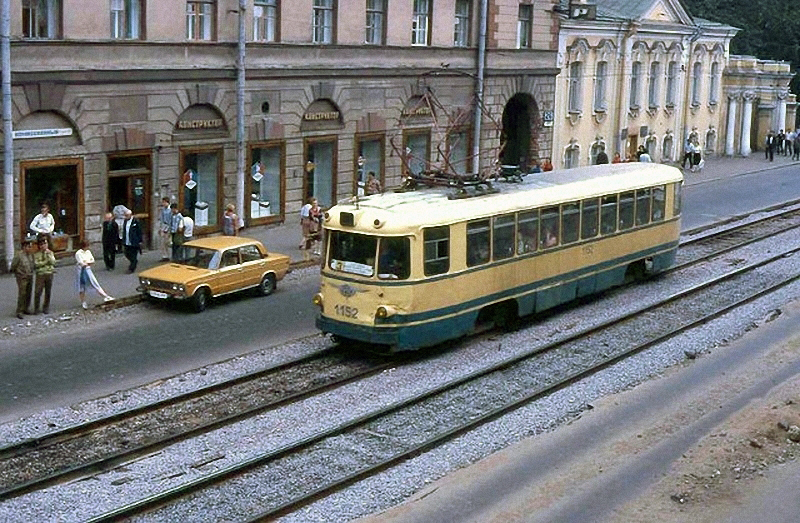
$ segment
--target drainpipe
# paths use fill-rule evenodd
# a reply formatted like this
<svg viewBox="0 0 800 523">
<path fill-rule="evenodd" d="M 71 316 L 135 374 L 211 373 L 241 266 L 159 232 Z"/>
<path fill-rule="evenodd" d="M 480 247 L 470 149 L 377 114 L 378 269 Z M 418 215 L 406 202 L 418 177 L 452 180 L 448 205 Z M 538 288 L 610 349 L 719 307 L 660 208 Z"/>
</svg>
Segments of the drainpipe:
<svg viewBox="0 0 800 523">
<path fill-rule="evenodd" d="M 488 0 L 481 0 L 479 16 L 479 31 L 478 44 L 477 67 L 476 90 L 476 100 L 473 129 L 473 151 L 472 174 L 480 174 L 480 158 L 481 132 L 483 101 L 484 83 L 484 74 L 486 51 L 487 25 Z"/>
<path fill-rule="evenodd" d="M 0 20 L 0 55 L 2 74 L 1 78 L 2 88 L 3 122 L 4 148 L 4 209 L 6 269 L 10 268 L 14 252 L 14 227 L 13 223 L 14 207 L 14 188 L 13 169 L 14 161 L 13 150 L 11 94 L 10 29 L 10 0 L 2 0 L 2 20 Z"/>
<path fill-rule="evenodd" d="M 245 216 L 249 217 L 249 213 L 245 213 L 245 204 L 244 200 L 245 186 L 245 147 L 244 143 L 245 125 L 244 95 L 245 85 L 245 46 L 246 48 L 245 20 L 246 0 L 239 0 L 238 20 L 239 24 L 238 33 L 237 85 L 237 90 L 236 94 L 237 102 L 237 130 L 236 134 L 237 146 L 237 173 L 236 196 L 236 207 L 239 215 L 243 220 Z"/>
</svg>

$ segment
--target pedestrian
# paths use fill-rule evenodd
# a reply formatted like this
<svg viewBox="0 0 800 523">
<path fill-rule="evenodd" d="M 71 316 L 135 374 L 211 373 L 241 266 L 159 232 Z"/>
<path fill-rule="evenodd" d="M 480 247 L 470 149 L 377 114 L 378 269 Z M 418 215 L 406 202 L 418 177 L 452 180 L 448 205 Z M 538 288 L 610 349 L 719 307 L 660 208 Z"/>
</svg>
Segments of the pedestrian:
<svg viewBox="0 0 800 523">
<path fill-rule="evenodd" d="M 791 130 L 786 134 L 785 143 L 785 155 L 789 155 L 794 156 L 793 150 L 793 146 L 795 139 L 797 135 L 796 130 Z"/>
<path fill-rule="evenodd" d="M 800 132 L 799 130 L 796 134 L 793 145 L 793 160 L 800 160 Z"/>
<path fill-rule="evenodd" d="M 141 253 L 142 233 L 141 225 L 138 219 L 134 217 L 130 209 L 125 209 L 124 218 L 122 229 L 122 243 L 125 256 L 129 262 L 129 267 L 127 272 L 131 273 L 135 272 L 138 262 L 138 255 Z"/>
<path fill-rule="evenodd" d="M 366 194 L 369 195 L 381 193 L 381 186 L 380 182 L 376 177 L 374 172 L 370 171 L 367 178 L 366 185 Z"/>
<path fill-rule="evenodd" d="M 223 235 L 234 236 L 238 236 L 238 229 L 239 221 L 238 217 L 235 212 L 235 206 L 232 204 L 227 204 L 223 217 L 223 222 L 222 227 L 223 231 Z"/>
<path fill-rule="evenodd" d="M 786 136 L 783 129 L 780 129 L 776 137 L 776 148 L 778 154 L 785 154 L 784 147 L 785 138 Z"/>
<path fill-rule="evenodd" d="M 647 151 L 644 146 L 645 145 L 639 145 L 635 154 L 636 157 L 636 161 L 639 161 L 640 156 L 645 153 L 647 152 Z"/>
<path fill-rule="evenodd" d="M 687 160 L 691 169 L 692 163 L 692 154 L 693 146 L 691 138 L 687 136 L 684 146 L 684 150 L 682 159 L 681 163 L 683 169 L 686 169 Z"/>
<path fill-rule="evenodd" d="M 697 142 L 693 142 L 692 155 L 692 171 L 694 172 L 698 171 L 702 168 L 701 164 L 703 161 L 702 159 L 701 148 Z"/>
<path fill-rule="evenodd" d="M 609 159 L 607 153 L 603 150 L 602 150 L 597 154 L 595 163 L 598 165 L 604 164 L 608 164 L 609 163 Z"/>
<path fill-rule="evenodd" d="M 542 165 L 542 170 L 545 172 L 552 171 L 554 168 L 552 163 L 551 162 L 550 158 L 545 158 L 545 159 Z"/>
<path fill-rule="evenodd" d="M 33 277 L 35 269 L 33 253 L 34 237 L 28 236 L 21 241 L 21 250 L 14 254 L 9 271 L 15 275 L 18 288 L 18 296 L 16 308 L 16 317 L 23 320 L 23 314 L 31 314 L 30 309 L 30 305 L 32 294 Z"/>
<path fill-rule="evenodd" d="M 652 159 L 649 153 L 646 150 L 639 153 L 638 154 L 638 161 L 644 163 L 651 163 Z"/>
<path fill-rule="evenodd" d="M 50 250 L 46 237 L 43 235 L 37 238 L 37 243 L 38 249 L 34 254 L 35 280 L 34 303 L 34 314 L 38 314 L 41 312 L 48 315 L 51 299 L 52 285 L 56 259 L 52 250 Z M 42 294 L 44 294 L 44 299 L 43 303 L 41 302 Z M 40 303 L 42 303 L 42 307 L 40 310 Z"/>
<path fill-rule="evenodd" d="M 621 156 L 619 152 L 615 152 L 612 161 L 612 163 L 616 164 L 618 163 L 622 163 L 622 161 Z"/>
<path fill-rule="evenodd" d="M 81 303 L 82 309 L 88 309 L 88 305 L 85 299 L 86 285 L 89 284 L 102 296 L 106 302 L 114 300 L 110 295 L 103 290 L 92 271 L 92 266 L 95 262 L 93 255 L 89 248 L 90 244 L 87 240 L 82 240 L 80 244 L 80 249 L 77 250 L 75 255 L 76 263 L 76 285 Z"/>
<path fill-rule="evenodd" d="M 303 250 L 307 249 L 310 235 L 310 231 L 312 224 L 310 216 L 310 211 L 313 205 L 317 204 L 317 199 L 312 197 L 308 199 L 307 203 L 302 206 L 300 210 L 300 215 L 302 235 L 302 240 L 299 249 Z"/>
<path fill-rule="evenodd" d="M 30 225 L 30 231 L 35 235 L 45 235 L 49 246 L 52 250 L 52 240 L 51 236 L 54 232 L 55 222 L 54 218 L 50 212 L 49 203 L 43 202 L 40 209 L 40 213 L 35 216 Z"/>
<path fill-rule="evenodd" d="M 180 261 L 183 255 L 184 227 L 183 216 L 179 211 L 176 203 L 170 204 L 171 216 L 170 231 L 172 246 L 171 260 L 174 262 Z"/>
<path fill-rule="evenodd" d="M 120 243 L 119 234 L 119 227 L 114 218 L 112 212 L 107 212 L 104 217 L 102 228 L 102 240 L 103 258 L 106 270 L 113 271 L 115 267 L 116 254 Z"/>
<path fill-rule="evenodd" d="M 311 208 L 309 210 L 310 225 L 309 236 L 310 243 L 306 246 L 306 250 L 311 249 L 313 255 L 320 256 L 320 245 L 322 234 L 322 223 L 323 211 L 319 206 L 317 200 L 315 199 L 312 204 Z"/>
<path fill-rule="evenodd" d="M 194 220 L 191 217 L 187 209 L 182 209 L 181 214 L 183 217 L 183 236 L 184 244 L 192 239 L 193 237 Z M 183 251 L 181 255 L 182 259 L 186 259 L 186 247 L 183 247 Z"/>
<path fill-rule="evenodd" d="M 771 129 L 767 134 L 765 141 L 765 158 L 772 162 L 774 159 L 774 154 L 776 146 L 776 138 L 774 133 Z"/>
<path fill-rule="evenodd" d="M 171 240 L 170 227 L 171 226 L 172 214 L 170 206 L 170 198 L 164 197 L 161 201 L 161 208 L 159 214 L 159 235 L 161 255 L 161 260 L 165 261 L 169 260 Z"/>
</svg>

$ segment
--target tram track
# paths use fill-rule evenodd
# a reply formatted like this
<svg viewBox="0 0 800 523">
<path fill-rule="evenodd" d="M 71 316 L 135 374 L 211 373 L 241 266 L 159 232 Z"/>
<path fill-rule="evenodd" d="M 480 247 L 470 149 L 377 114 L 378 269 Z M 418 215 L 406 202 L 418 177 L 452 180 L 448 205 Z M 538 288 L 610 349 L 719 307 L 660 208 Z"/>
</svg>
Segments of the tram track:
<svg viewBox="0 0 800 523">
<path fill-rule="evenodd" d="M 47 487 L 94 474 L 134 460 L 139 456 L 149 454 L 175 443 L 258 414 L 361 379 L 398 364 L 396 360 L 388 363 L 384 361 L 373 368 L 366 368 L 340 379 L 332 379 L 315 388 L 296 390 L 298 385 L 292 385 L 292 380 L 302 380 L 303 371 L 299 371 L 292 377 L 292 368 L 301 366 L 303 362 L 318 361 L 324 358 L 337 358 L 329 350 L 315 355 L 196 391 L 186 395 L 159 402 L 136 409 L 138 414 L 127 412 L 29 440 L 16 445 L 0 448 L 0 478 L 8 478 L 3 467 L 7 465 L 7 470 L 14 470 L 14 459 L 42 462 L 48 459 L 32 458 L 31 449 L 62 444 L 61 440 L 68 441 L 80 432 L 92 434 L 96 441 L 107 437 L 109 433 L 103 431 L 102 427 L 123 418 L 134 419 L 136 415 L 151 416 L 161 410 L 160 419 L 169 418 L 169 409 L 182 401 L 207 401 L 204 397 L 218 388 L 232 390 L 238 382 L 254 384 L 269 374 L 275 375 L 282 374 L 290 389 L 295 389 L 294 393 L 250 409 L 242 409 L 226 418 L 211 421 L 190 431 L 183 431 L 139 447 L 135 450 L 110 453 L 95 461 L 68 467 L 61 467 L 60 471 L 48 474 L 41 474 L 33 480 L 1 483 L 0 499 L 7 499 Z M 91 521 L 114 521 L 134 515 L 191 495 L 194 490 L 207 487 L 225 481 L 225 476 L 234 477 L 246 471 L 257 469 L 266 461 L 292 460 L 293 447 L 289 445 L 272 452 L 272 456 L 251 459 L 234 467 L 226 467 L 223 471 L 143 499 L 97 517 Z M 312 501 L 436 446 L 472 429 L 467 427 L 448 430 L 434 441 L 423 442 L 393 455 L 382 463 L 345 477 L 334 484 L 322 486 L 298 499 L 284 502 L 264 513 L 254 516 L 254 520 L 267 520 L 289 512 Z M 724 247 L 680 262 L 678 268 L 701 262 L 762 239 L 800 227 L 800 211 L 794 210 L 783 214 L 792 215 L 791 222 L 779 228 L 770 227 L 770 231 L 756 238 L 750 233 L 743 233 L 748 228 L 759 228 L 753 222 L 714 233 L 703 237 L 701 241 L 712 242 L 715 237 Z M 406 408 L 413 408 L 411 399 L 400 404 L 392 405 L 378 412 L 358 418 L 326 435 L 318 434 L 307 436 L 295 447 L 312 452 L 315 445 L 324 447 L 326 441 L 349 434 L 381 434 L 382 432 L 368 427 L 368 423 L 379 423 L 380 416 L 386 416 Z M 516 364 L 523 359 L 544 355 L 562 344 L 577 341 L 579 336 L 585 337 L 624 321 L 624 318 L 618 318 L 567 339 L 540 348 L 536 351 L 496 366 L 465 376 L 457 382 L 449 382 L 425 394 L 429 396 L 446 394 L 471 380 L 499 372 Z M 788 254 L 783 252 L 765 261 L 740 268 L 725 275 L 719 279 L 733 278 L 766 263 L 773 262 Z M 475 419 L 484 420 L 468 426 L 474 428 L 518 407 L 498 408 L 498 413 L 482 415 Z M 627 314 L 625 318 L 647 313 L 652 308 L 662 306 L 668 301 L 680 298 L 677 296 Z M 628 356 L 617 355 L 592 372 L 596 372 Z M 698 292 L 703 288 L 715 284 L 715 280 L 684 292 Z M 533 398 L 524 401 L 529 402 L 548 393 L 540 390 Z M 255 388 L 269 388 L 268 382 L 262 382 Z M 309 365 L 306 376 L 317 372 Z M 710 321 L 710 315 L 694 324 Z M 579 376 L 588 375 L 592 370 L 585 370 Z M 740 303 L 745 303 L 757 298 L 751 297 Z M 319 375 L 314 381 L 326 380 Z M 246 395 L 239 391 L 233 395 Z M 765 289 L 760 295 L 770 291 Z M 581 378 L 576 376 L 572 382 Z M 570 383 L 564 382 L 562 388 Z M 717 311 L 716 315 L 725 314 Z"/>
<path fill-rule="evenodd" d="M 382 361 L 377 358 L 349 358 L 329 348 L 321 352 L 162 400 L 46 434 L 0 448 L 0 500 L 8 499 L 53 485 L 81 478 L 107 470 L 176 443 L 302 399 L 327 391 L 392 367 L 396 362 Z"/>
<path fill-rule="evenodd" d="M 192 503 L 204 489 L 214 489 L 235 477 L 239 490 L 243 481 L 248 484 L 270 485 L 281 496 L 276 499 L 259 498 L 258 504 L 269 508 L 247 516 L 249 521 L 267 521 L 283 515 L 449 441 L 486 423 L 568 386 L 697 326 L 701 325 L 791 283 L 800 280 L 800 273 L 775 277 L 769 282 L 753 277 L 755 271 L 776 263 L 800 251 L 798 247 L 731 271 L 614 319 L 478 371 L 470 373 L 419 394 L 353 419 L 293 443 L 193 480 L 172 489 L 140 500 L 95 518 L 90 521 L 113 521 L 156 510 L 169 503 Z M 631 345 L 610 349 L 601 354 L 575 348 L 598 334 L 615 328 L 644 333 L 654 333 L 652 315 L 659 312 L 662 328 L 655 330 L 656 334 Z M 575 371 L 559 375 L 543 371 L 549 358 L 561 361 L 569 357 L 589 359 Z M 696 299 L 700 309 L 724 297 L 726 301 L 712 311 L 699 313 L 687 318 L 667 311 L 694 309 L 686 305 L 687 300 Z M 315 478 L 320 467 L 341 472 L 334 480 L 310 485 L 300 484 L 292 478 Z M 677 324 L 664 328 L 663 316 L 679 318 Z M 716 288 L 717 296 L 713 299 L 697 296 Z M 571 351 L 573 355 L 553 356 L 554 351 Z M 355 459 L 349 449 L 362 449 Z M 481 407 L 476 406 L 475 397 L 481 397 Z M 435 406 L 443 403 L 452 405 L 441 409 Z M 380 456 L 368 464 L 367 457 Z M 180 512 L 196 510 L 185 506 Z M 534 376 L 541 381 L 523 379 Z M 465 408 L 471 415 L 464 416 Z"/>
</svg>

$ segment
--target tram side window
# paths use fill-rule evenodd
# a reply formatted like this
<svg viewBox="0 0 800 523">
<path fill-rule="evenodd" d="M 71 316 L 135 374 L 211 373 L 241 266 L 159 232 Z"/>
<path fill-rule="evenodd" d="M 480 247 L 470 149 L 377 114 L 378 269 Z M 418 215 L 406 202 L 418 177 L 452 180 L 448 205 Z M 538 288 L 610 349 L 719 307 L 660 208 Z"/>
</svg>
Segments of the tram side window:
<svg viewBox="0 0 800 523">
<path fill-rule="evenodd" d="M 640 189 L 636 190 L 636 222 L 635 220 L 636 226 L 645 225 L 650 222 L 651 204 L 651 198 L 652 192 L 650 188 Z"/>
<path fill-rule="evenodd" d="M 612 234 L 616 231 L 617 223 L 617 195 L 610 196 L 605 196 L 602 198 L 601 211 L 601 234 L 604 235 Z"/>
<path fill-rule="evenodd" d="M 682 182 L 673 184 L 674 189 L 673 210 L 673 216 L 678 216 L 681 214 L 682 202 Z"/>
<path fill-rule="evenodd" d="M 631 228 L 634 222 L 634 192 L 632 191 L 621 193 L 619 200 L 619 211 L 618 230 L 625 230 Z"/>
<path fill-rule="evenodd" d="M 508 258 L 514 255 L 515 221 L 515 216 L 512 214 L 497 217 L 493 219 L 492 246 L 492 253 L 494 261 Z"/>
<path fill-rule="evenodd" d="M 653 188 L 652 213 L 652 221 L 661 221 L 665 219 L 666 197 L 666 188 L 664 185 Z"/>
<path fill-rule="evenodd" d="M 490 223 L 489 219 L 467 222 L 467 233 L 466 252 L 467 266 L 469 267 L 489 262 L 490 252 Z"/>
<path fill-rule="evenodd" d="M 518 213 L 518 223 L 517 252 L 519 255 L 533 252 L 537 249 L 538 238 L 539 216 L 538 210 L 522 212 Z"/>
<path fill-rule="evenodd" d="M 383 279 L 407 279 L 410 274 L 410 240 L 406 237 L 389 237 L 380 239 L 379 250 L 378 278 Z"/>
<path fill-rule="evenodd" d="M 560 215 L 558 207 L 550 207 L 542 209 L 540 222 L 541 226 L 540 239 L 540 248 L 545 249 L 557 246 L 559 242 L 559 221 Z"/>
<path fill-rule="evenodd" d="M 579 237 L 580 215 L 580 205 L 577 201 L 572 203 L 564 204 L 562 207 L 562 243 L 565 244 L 577 241 Z"/>
<path fill-rule="evenodd" d="M 445 273 L 449 271 L 449 226 L 426 228 L 423 233 L 424 249 L 424 272 L 426 276 L 430 276 Z"/>
<path fill-rule="evenodd" d="M 594 198 L 594 199 L 583 200 L 581 204 L 581 239 L 586 239 L 595 237 L 598 233 L 599 203 L 598 199 Z"/>
</svg>

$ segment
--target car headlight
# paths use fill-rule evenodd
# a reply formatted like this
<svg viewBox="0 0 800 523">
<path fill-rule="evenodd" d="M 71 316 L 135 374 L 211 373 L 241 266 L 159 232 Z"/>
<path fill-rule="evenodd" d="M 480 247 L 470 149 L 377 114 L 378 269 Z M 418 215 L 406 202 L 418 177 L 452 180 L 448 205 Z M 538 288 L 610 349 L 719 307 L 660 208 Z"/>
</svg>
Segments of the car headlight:
<svg viewBox="0 0 800 523">
<path fill-rule="evenodd" d="M 140 284 L 144 286 L 148 286 L 150 284 L 150 280 L 145 278 L 140 278 Z"/>
<path fill-rule="evenodd" d="M 319 307 L 321 311 L 324 311 L 323 297 L 321 293 L 318 293 L 313 296 L 312 301 L 313 304 Z"/>
<path fill-rule="evenodd" d="M 391 306 L 382 306 L 377 307 L 375 315 L 376 318 L 386 318 L 395 315 L 397 312 L 395 308 Z"/>
</svg>

